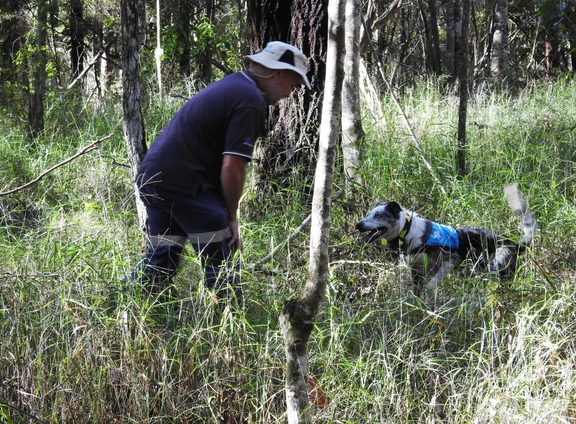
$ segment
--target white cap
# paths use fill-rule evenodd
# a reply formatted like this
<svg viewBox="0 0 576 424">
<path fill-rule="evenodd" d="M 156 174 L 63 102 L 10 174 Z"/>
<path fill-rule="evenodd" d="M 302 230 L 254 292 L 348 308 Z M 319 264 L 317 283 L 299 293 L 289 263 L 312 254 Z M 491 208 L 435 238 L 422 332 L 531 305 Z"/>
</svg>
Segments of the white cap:
<svg viewBox="0 0 576 424">
<path fill-rule="evenodd" d="M 307 59 L 305 55 L 297 48 L 289 44 L 279 41 L 273 41 L 268 43 L 262 52 L 252 55 L 244 56 L 247 61 L 257 63 L 269 69 L 287 69 L 295 72 L 299 74 L 307 88 L 311 88 L 310 83 L 306 75 Z"/>
</svg>

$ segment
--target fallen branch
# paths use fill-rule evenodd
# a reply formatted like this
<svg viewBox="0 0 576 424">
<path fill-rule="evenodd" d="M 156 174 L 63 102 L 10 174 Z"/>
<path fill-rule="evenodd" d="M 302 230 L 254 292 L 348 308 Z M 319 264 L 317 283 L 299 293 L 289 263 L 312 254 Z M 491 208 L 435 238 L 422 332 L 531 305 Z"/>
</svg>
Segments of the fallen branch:
<svg viewBox="0 0 576 424">
<path fill-rule="evenodd" d="M 58 168 L 70 162 L 80 156 L 93 150 L 97 147 L 97 144 L 112 137 L 113 133 L 106 136 L 91 143 L 78 152 L 74 155 L 44 171 L 34 179 L 27 183 L 19 187 L 10 190 L 5 192 L 0 192 L 0 197 L 8 195 L 27 188 L 36 183 L 46 176 L 48 174 Z"/>
<path fill-rule="evenodd" d="M 279 245 L 269 254 L 252 265 L 252 269 L 265 263 L 270 261 L 287 243 L 295 239 L 301 231 L 302 231 L 309 225 L 311 220 L 312 214 L 309 214 L 304 220 L 294 231 L 293 233 L 289 235 L 287 239 L 285 240 Z M 340 190 L 335 193 L 331 196 L 331 201 L 335 200 L 342 196 L 344 192 Z"/>
<path fill-rule="evenodd" d="M 174 94 L 170 94 L 170 97 L 183 99 L 183 100 L 187 101 L 191 99 L 190 98 L 182 95 L 181 94 L 173 93 Z"/>
</svg>

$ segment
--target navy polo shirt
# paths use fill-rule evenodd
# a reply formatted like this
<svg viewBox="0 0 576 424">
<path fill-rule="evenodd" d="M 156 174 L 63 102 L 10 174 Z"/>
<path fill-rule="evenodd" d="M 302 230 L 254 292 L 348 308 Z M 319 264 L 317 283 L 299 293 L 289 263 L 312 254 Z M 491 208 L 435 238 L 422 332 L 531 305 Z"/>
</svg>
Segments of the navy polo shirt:
<svg viewBox="0 0 576 424">
<path fill-rule="evenodd" d="M 139 187 L 149 184 L 154 184 L 163 189 L 183 194 L 194 194 L 200 186 L 221 190 L 220 176 L 224 154 L 232 154 L 242 156 L 248 160 L 252 159 L 254 144 L 264 127 L 266 112 L 266 103 L 263 95 L 248 71 L 231 74 L 211 84 L 196 94 L 176 113 L 153 143 L 140 165 L 137 180 Z"/>
</svg>

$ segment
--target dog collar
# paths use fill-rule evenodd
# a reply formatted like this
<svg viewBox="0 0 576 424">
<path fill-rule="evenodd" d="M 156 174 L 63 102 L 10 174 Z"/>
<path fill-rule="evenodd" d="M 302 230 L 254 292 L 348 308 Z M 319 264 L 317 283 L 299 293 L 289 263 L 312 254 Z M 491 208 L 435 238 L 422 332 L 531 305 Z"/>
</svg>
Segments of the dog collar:
<svg viewBox="0 0 576 424">
<path fill-rule="evenodd" d="M 411 226 L 411 217 L 407 212 L 405 215 L 405 223 L 404 227 L 400 233 L 398 237 L 398 246 L 401 247 L 404 245 L 404 241 L 405 237 L 409 231 Z"/>
</svg>

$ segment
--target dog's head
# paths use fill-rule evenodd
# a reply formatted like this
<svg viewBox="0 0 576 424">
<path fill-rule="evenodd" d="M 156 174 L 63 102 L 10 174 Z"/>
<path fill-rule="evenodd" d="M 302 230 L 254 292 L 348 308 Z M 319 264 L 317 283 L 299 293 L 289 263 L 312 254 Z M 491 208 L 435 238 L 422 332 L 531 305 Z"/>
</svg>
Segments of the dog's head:
<svg viewBox="0 0 576 424">
<path fill-rule="evenodd" d="M 356 225 L 356 229 L 362 233 L 368 233 L 360 238 L 361 242 L 371 243 L 379 240 L 386 241 L 393 240 L 399 236 L 404 226 L 405 220 L 405 211 L 396 201 L 388 203 L 382 202 L 378 202 L 374 208 L 368 213 L 367 217 L 359 221 Z"/>
</svg>

